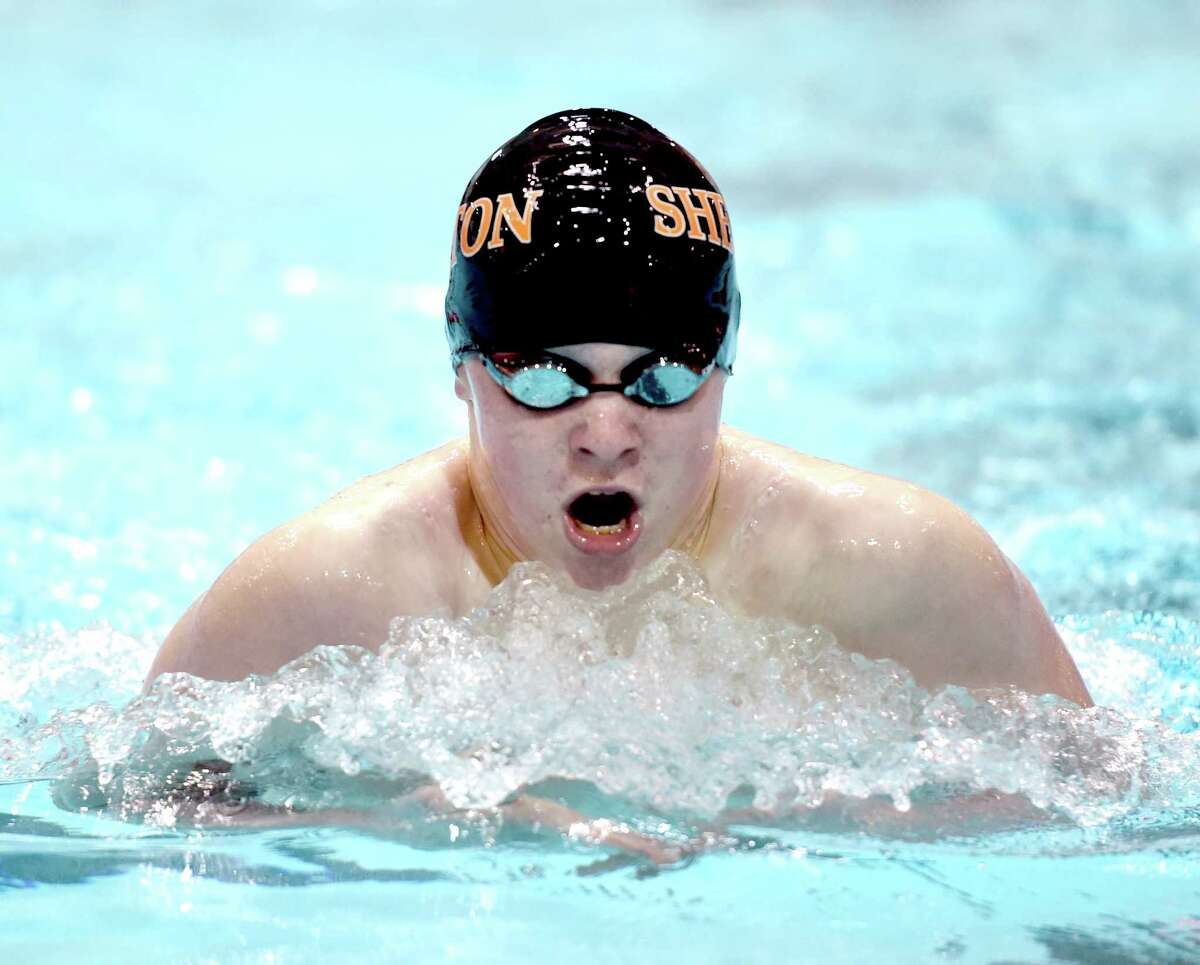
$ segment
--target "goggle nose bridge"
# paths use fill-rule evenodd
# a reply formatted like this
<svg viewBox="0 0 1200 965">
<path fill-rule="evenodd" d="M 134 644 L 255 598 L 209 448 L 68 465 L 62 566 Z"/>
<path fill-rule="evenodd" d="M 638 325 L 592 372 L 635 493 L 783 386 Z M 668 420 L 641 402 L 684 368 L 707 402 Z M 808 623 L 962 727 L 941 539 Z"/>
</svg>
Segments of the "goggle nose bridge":
<svg viewBox="0 0 1200 965">
<path fill-rule="evenodd" d="M 510 374 L 502 371 L 490 354 L 474 346 L 469 350 L 480 356 L 488 373 L 518 403 L 539 410 L 554 409 L 586 397 L 594 392 L 619 392 L 637 403 L 652 407 L 668 407 L 682 403 L 692 396 L 711 374 L 717 364 L 714 358 L 699 373 L 685 364 L 665 356 L 648 355 L 634 361 L 621 373 L 625 380 L 619 383 L 593 383 L 586 369 L 573 360 L 554 357 L 545 357 Z M 570 388 L 561 400 L 540 404 L 531 396 L 523 397 L 515 382 L 521 375 L 539 370 L 558 373 L 570 383 Z M 685 371 L 692 376 L 693 381 L 678 398 L 638 388 L 644 376 L 658 368 L 673 371 Z"/>
</svg>

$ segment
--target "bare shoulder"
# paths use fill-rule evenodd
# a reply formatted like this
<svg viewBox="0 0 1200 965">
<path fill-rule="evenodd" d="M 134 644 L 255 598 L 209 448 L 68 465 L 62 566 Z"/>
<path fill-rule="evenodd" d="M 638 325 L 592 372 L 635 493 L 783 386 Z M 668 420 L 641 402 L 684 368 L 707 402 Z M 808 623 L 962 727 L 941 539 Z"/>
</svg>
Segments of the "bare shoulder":
<svg viewBox="0 0 1200 965">
<path fill-rule="evenodd" d="M 723 455 L 717 503 L 723 544 L 730 548 L 738 569 L 728 575 L 743 589 L 752 610 L 772 610 L 777 599 L 790 599 L 791 616 L 813 623 L 841 606 L 853 587 L 873 582 L 871 601 L 860 601 L 855 608 L 857 619 L 892 618 L 904 599 L 897 580 L 900 572 L 916 565 L 916 556 L 931 550 L 935 538 L 950 529 L 961 530 L 971 519 L 943 498 L 908 482 L 812 456 L 725 426 L 721 436 Z"/>
<path fill-rule="evenodd" d="M 1091 703 L 1079 674 L 1028 580 L 968 513 L 940 495 L 906 481 L 815 458 L 731 429 L 721 435 L 726 454 L 721 480 L 722 517 L 735 566 L 727 578 L 745 609 L 828 626 L 846 647 L 874 658 L 889 657 L 905 665 L 924 686 L 950 683 L 979 687 L 1014 685 L 1033 693 L 1055 692 L 1083 704 Z"/>
<path fill-rule="evenodd" d="M 718 514 L 733 540 L 786 551 L 778 560 L 787 562 L 793 576 L 816 578 L 835 560 L 846 559 L 852 567 L 866 560 L 895 561 L 903 557 L 888 555 L 888 549 L 902 555 L 913 541 L 928 542 L 920 538 L 949 522 L 956 526 L 969 525 L 971 518 L 948 501 L 912 483 L 809 455 L 728 427 L 722 427 L 722 464 L 718 495 Z"/>
<path fill-rule="evenodd" d="M 466 550 L 460 525 L 470 493 L 465 474 L 464 444 L 452 443 L 357 482 L 323 504 L 269 532 L 244 551 L 182 617 L 163 644 L 147 679 L 164 672 L 183 671 L 215 679 L 238 679 L 252 673 L 268 673 L 319 644 L 353 644 L 375 648 L 385 640 L 392 616 L 458 608 Z"/>
</svg>

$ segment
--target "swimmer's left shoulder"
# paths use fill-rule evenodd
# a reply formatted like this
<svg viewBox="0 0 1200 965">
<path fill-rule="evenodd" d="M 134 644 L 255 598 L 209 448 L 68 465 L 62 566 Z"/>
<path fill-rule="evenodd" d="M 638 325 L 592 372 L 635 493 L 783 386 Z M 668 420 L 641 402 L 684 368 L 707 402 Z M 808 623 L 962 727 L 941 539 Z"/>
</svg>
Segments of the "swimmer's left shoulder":
<svg viewBox="0 0 1200 965">
<path fill-rule="evenodd" d="M 1006 561 L 991 538 L 968 513 L 948 499 L 913 482 L 818 458 L 733 430 L 721 438 L 728 446 L 730 472 L 722 475 L 726 499 L 738 502 L 744 526 L 753 522 L 761 549 L 774 566 L 790 570 L 789 577 L 805 580 L 827 601 L 852 586 L 874 583 L 878 587 L 874 599 L 882 611 L 894 612 L 910 594 L 908 578 L 919 580 L 936 571 L 962 572 L 968 562 L 972 578 L 982 579 L 985 570 L 998 585 L 1010 577 Z"/>
<path fill-rule="evenodd" d="M 868 530 L 898 538 L 944 524 L 948 519 L 959 523 L 969 519 L 964 512 L 944 498 L 914 483 L 803 453 L 728 427 L 722 427 L 722 494 L 729 512 L 755 514 L 759 519 L 808 525 L 807 537 L 838 542 L 862 535 L 869 539 Z"/>
<path fill-rule="evenodd" d="M 722 431 L 723 459 L 719 498 L 731 544 L 739 544 L 738 562 L 744 571 L 756 574 L 751 584 L 775 596 L 785 584 L 804 588 L 791 597 L 802 610 L 794 616 L 811 616 L 852 608 L 862 618 L 871 609 L 891 615 L 909 598 L 908 574 L 925 572 L 929 561 L 943 559 L 948 545 L 963 550 L 984 533 L 951 502 L 913 483 L 802 453 L 739 431 L 726 429 Z M 856 587 L 874 586 L 870 601 L 859 600 Z"/>
<path fill-rule="evenodd" d="M 1088 707 L 1088 692 L 1030 583 L 971 514 L 940 494 L 906 481 L 810 457 L 737 432 L 721 436 L 731 452 L 731 487 L 747 505 L 737 531 L 752 536 L 739 543 L 731 578 L 746 587 L 742 595 L 752 610 L 828 626 L 846 647 L 874 658 L 892 658 L 906 666 L 923 686 L 1016 687 L 1031 693 L 1055 693 Z"/>
<path fill-rule="evenodd" d="M 722 464 L 714 523 L 710 530 L 711 570 L 751 612 L 776 613 L 782 600 L 788 603 L 785 615 L 804 622 L 817 622 L 832 609 L 839 608 L 853 586 L 865 580 L 895 582 L 896 570 L 911 564 L 914 542 L 922 540 L 921 526 L 936 526 L 953 510 L 937 497 L 909 483 L 811 456 L 727 427 L 722 430 Z"/>
</svg>

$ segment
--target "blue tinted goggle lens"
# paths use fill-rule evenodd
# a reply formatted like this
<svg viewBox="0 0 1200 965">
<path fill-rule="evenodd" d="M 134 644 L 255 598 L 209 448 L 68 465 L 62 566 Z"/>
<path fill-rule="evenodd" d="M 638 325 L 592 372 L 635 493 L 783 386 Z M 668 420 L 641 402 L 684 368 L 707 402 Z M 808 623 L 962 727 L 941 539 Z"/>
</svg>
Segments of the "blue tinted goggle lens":
<svg viewBox="0 0 1200 965">
<path fill-rule="evenodd" d="M 576 398 L 588 395 L 587 389 L 576 382 L 566 370 L 550 361 L 541 361 L 516 368 L 511 375 L 506 376 L 493 366 L 489 365 L 489 370 L 512 396 L 523 404 L 536 408 L 552 408 L 560 406 Z"/>
<path fill-rule="evenodd" d="M 665 357 L 650 356 L 637 360 L 622 372 L 620 384 L 609 385 L 593 383 L 586 368 L 568 359 L 552 355 L 530 356 L 513 353 L 481 353 L 483 364 L 491 376 L 519 403 L 537 409 L 557 408 L 596 391 L 618 391 L 637 402 L 650 406 L 663 407 L 678 405 L 694 395 L 711 373 L 715 363 L 711 362 L 698 371 L 684 363 Z"/>
<path fill-rule="evenodd" d="M 685 401 L 695 393 L 711 373 L 712 364 L 699 373 L 682 363 L 663 358 L 644 370 L 633 383 L 624 388 L 624 394 L 654 406 L 671 406 Z"/>
</svg>

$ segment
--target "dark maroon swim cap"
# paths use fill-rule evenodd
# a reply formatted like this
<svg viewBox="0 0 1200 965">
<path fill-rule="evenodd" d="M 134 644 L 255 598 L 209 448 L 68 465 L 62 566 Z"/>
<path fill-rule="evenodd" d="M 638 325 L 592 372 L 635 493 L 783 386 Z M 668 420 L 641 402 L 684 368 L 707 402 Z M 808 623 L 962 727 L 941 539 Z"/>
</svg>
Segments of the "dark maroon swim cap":
<svg viewBox="0 0 1200 965">
<path fill-rule="evenodd" d="M 727 208 L 712 178 L 690 153 L 638 117 L 601 107 L 561 111 L 537 121 L 496 150 L 472 177 L 462 197 L 455 227 L 449 285 L 445 302 L 447 335 L 454 366 L 470 351 L 523 350 L 592 342 L 634 345 L 708 359 L 731 371 L 740 309 Z"/>
</svg>

